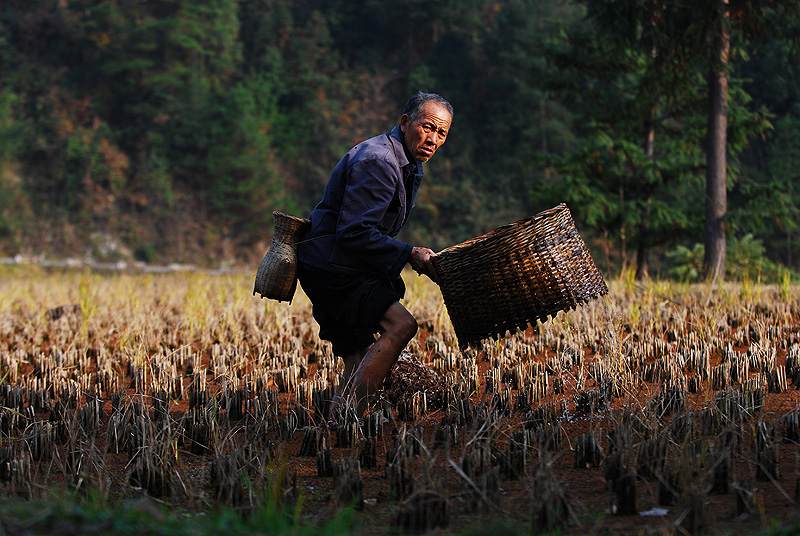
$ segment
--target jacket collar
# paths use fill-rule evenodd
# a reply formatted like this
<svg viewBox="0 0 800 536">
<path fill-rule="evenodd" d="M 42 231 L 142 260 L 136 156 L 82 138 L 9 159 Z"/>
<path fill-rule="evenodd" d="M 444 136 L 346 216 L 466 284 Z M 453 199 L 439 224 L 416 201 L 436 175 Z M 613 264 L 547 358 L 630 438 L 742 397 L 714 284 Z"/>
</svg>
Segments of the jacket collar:
<svg viewBox="0 0 800 536">
<path fill-rule="evenodd" d="M 395 140 L 393 143 L 396 157 L 401 168 L 413 162 L 408 153 L 403 139 L 403 135 L 399 125 L 394 127 L 389 133 L 389 136 Z"/>
<path fill-rule="evenodd" d="M 411 157 L 408 152 L 403 139 L 403 134 L 398 124 L 398 126 L 393 127 L 389 133 L 389 137 L 394 139 L 393 146 L 398 163 L 401 168 L 405 168 L 410 165 L 413 165 L 414 174 L 418 175 L 422 175 L 422 164 Z"/>
</svg>

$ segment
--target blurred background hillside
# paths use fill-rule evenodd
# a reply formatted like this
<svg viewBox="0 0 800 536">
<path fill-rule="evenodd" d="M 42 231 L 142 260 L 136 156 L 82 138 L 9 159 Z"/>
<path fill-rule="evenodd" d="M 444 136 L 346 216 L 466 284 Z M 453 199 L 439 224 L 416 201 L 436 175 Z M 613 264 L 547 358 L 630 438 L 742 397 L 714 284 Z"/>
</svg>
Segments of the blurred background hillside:
<svg viewBox="0 0 800 536">
<path fill-rule="evenodd" d="M 394 0 L 4 0 L 0 5 L 0 256 L 43 255 L 47 257 L 256 267 L 270 242 L 273 209 L 306 217 L 318 200 L 331 170 L 344 152 L 359 141 L 392 128 L 409 94 L 419 89 L 440 93 L 456 107 L 451 137 L 426 167 L 426 178 L 404 240 L 438 250 L 566 201 L 601 270 L 608 272 L 636 266 L 652 276 L 694 278 L 702 272 L 708 90 L 713 36 L 707 25 L 707 7 L 641 0 L 598 1 L 544 0 Z M 776 278 L 782 267 L 800 269 L 800 111 L 796 39 L 800 22 L 775 3 L 731 0 L 728 130 L 728 272 L 733 276 Z"/>
</svg>

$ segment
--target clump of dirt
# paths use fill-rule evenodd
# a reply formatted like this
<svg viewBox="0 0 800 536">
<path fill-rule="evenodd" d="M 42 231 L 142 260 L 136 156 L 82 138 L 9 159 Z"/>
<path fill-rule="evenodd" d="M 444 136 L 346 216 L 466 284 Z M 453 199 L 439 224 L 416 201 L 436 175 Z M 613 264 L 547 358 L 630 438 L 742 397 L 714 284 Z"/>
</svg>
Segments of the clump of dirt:
<svg viewBox="0 0 800 536">
<path fill-rule="evenodd" d="M 386 379 L 378 395 L 389 401 L 396 408 L 406 401 L 410 401 L 416 393 L 425 393 L 427 409 L 437 409 L 443 406 L 445 398 L 445 389 L 443 381 L 437 372 L 427 365 L 417 356 L 409 352 L 404 351 L 393 368 L 390 375 Z"/>
</svg>

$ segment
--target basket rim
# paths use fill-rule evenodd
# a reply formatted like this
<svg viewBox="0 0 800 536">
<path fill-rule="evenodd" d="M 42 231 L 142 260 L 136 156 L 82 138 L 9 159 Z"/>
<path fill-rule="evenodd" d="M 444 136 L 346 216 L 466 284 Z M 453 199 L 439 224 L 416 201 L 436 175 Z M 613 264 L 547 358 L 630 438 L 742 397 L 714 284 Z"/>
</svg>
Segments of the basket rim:
<svg viewBox="0 0 800 536">
<path fill-rule="evenodd" d="M 309 219 L 292 215 L 278 210 L 272 212 L 273 217 L 283 218 L 300 223 L 304 223 L 308 222 L 311 223 Z"/>
<path fill-rule="evenodd" d="M 533 216 L 517 220 L 503 225 L 487 233 L 448 247 L 436 253 L 437 256 L 457 251 L 461 251 L 466 248 L 474 247 L 486 241 L 498 239 L 515 231 L 521 227 L 533 225 L 539 221 L 565 211 L 569 214 L 569 210 L 565 203 L 561 203 L 556 206 L 540 212 Z"/>
</svg>

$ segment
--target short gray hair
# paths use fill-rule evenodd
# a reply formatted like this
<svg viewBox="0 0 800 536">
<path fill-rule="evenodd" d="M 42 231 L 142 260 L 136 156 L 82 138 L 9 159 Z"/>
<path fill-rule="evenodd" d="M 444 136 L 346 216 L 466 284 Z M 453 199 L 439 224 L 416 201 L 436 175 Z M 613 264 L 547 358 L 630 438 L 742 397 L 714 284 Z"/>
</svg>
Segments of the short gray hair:
<svg viewBox="0 0 800 536">
<path fill-rule="evenodd" d="M 447 109 L 452 121 L 453 117 L 453 106 L 443 97 L 434 93 L 426 93 L 418 90 L 408 101 L 405 106 L 403 112 L 404 115 L 408 115 L 413 121 L 427 102 L 434 102 Z"/>
</svg>

